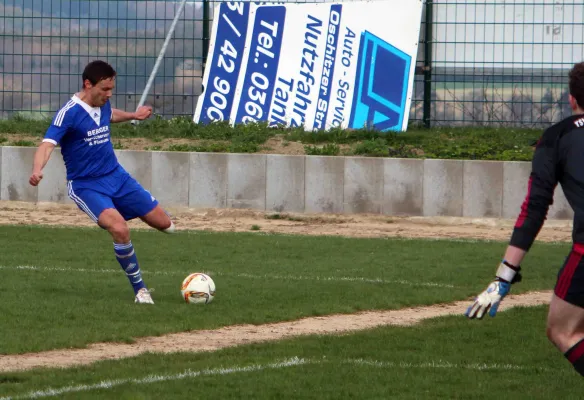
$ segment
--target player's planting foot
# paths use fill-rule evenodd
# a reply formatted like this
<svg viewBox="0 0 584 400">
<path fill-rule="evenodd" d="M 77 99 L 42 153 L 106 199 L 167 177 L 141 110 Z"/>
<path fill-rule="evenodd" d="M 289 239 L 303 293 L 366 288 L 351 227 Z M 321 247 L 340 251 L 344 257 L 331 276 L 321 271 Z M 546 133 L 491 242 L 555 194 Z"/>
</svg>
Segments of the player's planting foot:
<svg viewBox="0 0 584 400">
<path fill-rule="evenodd" d="M 135 303 L 144 304 L 154 304 L 153 300 L 151 296 L 151 292 L 153 292 L 153 290 L 149 290 L 146 288 L 141 288 L 137 293 L 135 299 Z"/>
</svg>

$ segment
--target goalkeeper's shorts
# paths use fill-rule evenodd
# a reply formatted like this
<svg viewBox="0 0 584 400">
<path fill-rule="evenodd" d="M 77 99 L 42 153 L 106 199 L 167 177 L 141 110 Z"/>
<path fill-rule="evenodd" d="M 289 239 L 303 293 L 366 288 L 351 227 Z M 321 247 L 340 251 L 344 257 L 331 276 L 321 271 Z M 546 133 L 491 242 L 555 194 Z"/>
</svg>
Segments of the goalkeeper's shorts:
<svg viewBox="0 0 584 400">
<path fill-rule="evenodd" d="M 556 296 L 574 305 L 584 308 L 584 244 L 574 244 L 570 252 L 558 274 L 554 292 Z"/>
</svg>

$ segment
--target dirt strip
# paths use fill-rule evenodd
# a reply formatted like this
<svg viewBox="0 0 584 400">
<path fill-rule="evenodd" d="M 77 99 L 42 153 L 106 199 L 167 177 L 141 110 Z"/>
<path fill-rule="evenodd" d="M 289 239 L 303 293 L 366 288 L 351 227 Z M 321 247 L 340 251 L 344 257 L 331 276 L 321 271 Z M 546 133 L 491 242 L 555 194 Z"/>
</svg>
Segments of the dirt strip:
<svg viewBox="0 0 584 400">
<path fill-rule="evenodd" d="M 508 241 L 516 220 L 511 219 L 448 217 L 393 217 L 376 214 L 310 214 L 265 212 L 237 209 L 195 209 L 170 207 L 168 211 L 173 215 L 173 219 L 178 230 L 196 230 L 222 232 L 238 232 L 271 233 L 302 235 L 328 235 L 350 237 L 384 237 L 470 239 Z M 12 202 L 0 201 L 0 224 L 8 224 L 95 227 L 94 223 L 74 205 L 69 204 Z M 567 242 L 571 240 L 572 220 L 548 220 L 538 236 L 538 241 Z M 139 220 L 134 220 L 129 222 L 131 228 L 149 228 Z"/>
<path fill-rule="evenodd" d="M 346 314 L 307 318 L 295 321 L 260 325 L 236 325 L 213 330 L 204 330 L 141 338 L 132 344 L 112 343 L 95 343 L 83 349 L 67 349 L 17 355 L 0 356 L 0 372 L 19 371 L 42 367 L 63 368 L 89 364 L 100 361 L 127 358 L 150 352 L 159 353 L 215 351 L 224 348 L 253 343 L 281 340 L 287 338 L 308 335 L 323 335 L 340 334 L 389 325 L 400 326 L 411 326 L 426 319 L 449 315 L 462 315 L 469 304 L 468 300 L 458 302 L 390 311 L 371 311 L 352 314 Z M 548 304 L 551 297 L 551 292 L 533 292 L 521 295 L 509 295 L 501 305 L 500 312 L 513 307 L 524 306 L 524 307 Z M 488 321 L 469 321 L 469 323 L 488 323 Z"/>
</svg>

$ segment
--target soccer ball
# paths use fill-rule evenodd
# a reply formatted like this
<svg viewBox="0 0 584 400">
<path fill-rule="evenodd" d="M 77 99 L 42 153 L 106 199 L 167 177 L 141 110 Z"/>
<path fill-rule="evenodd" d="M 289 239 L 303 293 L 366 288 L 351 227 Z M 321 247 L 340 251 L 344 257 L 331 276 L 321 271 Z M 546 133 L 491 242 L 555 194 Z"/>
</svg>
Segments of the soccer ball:
<svg viewBox="0 0 584 400">
<path fill-rule="evenodd" d="M 215 295 L 215 284 L 211 277 L 203 273 L 192 273 L 185 278 L 181 286 L 181 294 L 186 303 L 197 304 L 206 304 L 211 302 Z"/>
</svg>

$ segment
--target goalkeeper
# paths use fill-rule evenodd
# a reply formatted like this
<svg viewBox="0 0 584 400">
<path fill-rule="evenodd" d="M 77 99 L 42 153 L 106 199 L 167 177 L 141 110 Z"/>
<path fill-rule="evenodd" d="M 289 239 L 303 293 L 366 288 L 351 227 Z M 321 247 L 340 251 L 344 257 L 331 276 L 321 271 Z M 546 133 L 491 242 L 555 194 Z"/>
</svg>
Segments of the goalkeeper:
<svg viewBox="0 0 584 400">
<path fill-rule="evenodd" d="M 509 292 L 513 283 L 521 281 L 520 264 L 532 245 L 544 222 L 550 205 L 552 204 L 555 187 L 560 182 L 567 199 L 574 211 L 573 235 L 573 245 L 570 252 L 558 274 L 548 313 L 547 326 L 547 337 L 566 357 L 578 373 L 584 376 L 584 176 L 584 63 L 579 63 L 574 65 L 569 74 L 569 102 L 574 114 L 547 129 L 537 143 L 532 162 L 532 169 L 529 180 L 527 194 L 522 206 L 502 262 L 497 269 L 494 281 L 489 284 L 486 290 L 479 294 L 466 312 L 466 317 L 481 319 L 487 311 L 491 317 L 495 316 L 500 303 Z"/>
</svg>

